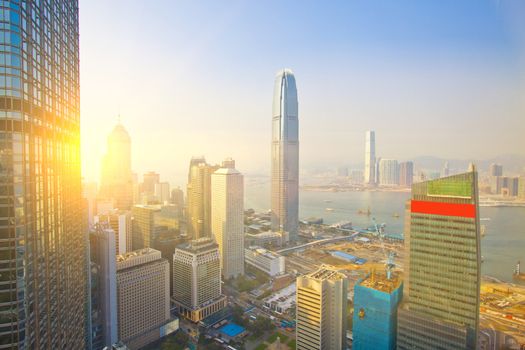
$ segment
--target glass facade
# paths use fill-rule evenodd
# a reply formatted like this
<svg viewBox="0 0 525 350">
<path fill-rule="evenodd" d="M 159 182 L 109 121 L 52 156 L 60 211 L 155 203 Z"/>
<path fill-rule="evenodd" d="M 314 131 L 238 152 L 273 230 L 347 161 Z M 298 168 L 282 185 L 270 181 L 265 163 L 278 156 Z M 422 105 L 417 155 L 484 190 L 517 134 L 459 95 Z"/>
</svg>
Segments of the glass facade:
<svg viewBox="0 0 525 350">
<path fill-rule="evenodd" d="M 402 296 L 403 285 L 398 279 L 389 280 L 384 276 L 379 276 L 375 277 L 367 276 L 368 280 L 377 278 L 377 285 L 371 284 L 366 284 L 359 281 L 354 288 L 353 342 L 352 347 L 353 350 L 393 350 L 396 348 L 397 314 L 397 308 Z M 386 288 L 390 283 L 391 289 Z"/>
<path fill-rule="evenodd" d="M 298 104 L 296 82 L 293 73 L 287 68 L 278 73 L 275 80 L 274 93 L 272 123 L 271 176 L 271 214 L 272 230 L 288 232 L 290 240 L 295 240 L 298 233 L 298 215 L 299 151 L 298 128 Z"/>
<path fill-rule="evenodd" d="M 413 185 L 410 206 L 410 222 L 407 241 L 409 255 L 408 264 L 408 296 L 399 312 L 398 338 L 397 349 L 475 349 L 479 321 L 480 255 L 479 205 L 476 172 L 461 174 Z"/>
<path fill-rule="evenodd" d="M 83 348 L 85 344 L 86 272 L 86 241 L 82 231 L 80 187 L 78 21 L 78 1 L 40 0 L 0 1 L 0 349 L 18 349 L 33 348 L 50 349 Z"/>
</svg>

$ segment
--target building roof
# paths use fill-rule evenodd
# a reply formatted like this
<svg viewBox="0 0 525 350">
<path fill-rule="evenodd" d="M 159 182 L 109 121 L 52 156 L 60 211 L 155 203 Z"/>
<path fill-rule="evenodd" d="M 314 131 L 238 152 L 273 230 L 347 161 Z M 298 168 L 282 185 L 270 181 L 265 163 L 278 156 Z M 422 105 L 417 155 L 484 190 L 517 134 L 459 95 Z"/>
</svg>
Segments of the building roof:
<svg viewBox="0 0 525 350">
<path fill-rule="evenodd" d="M 334 280 L 345 279 L 346 277 L 345 275 L 332 268 L 330 268 L 326 266 L 321 266 L 318 270 L 306 275 L 306 277 L 318 280 Z"/>
<path fill-rule="evenodd" d="M 223 175 L 229 175 L 236 174 L 240 174 L 240 172 L 233 168 L 220 168 L 214 172 L 214 174 Z"/>
<path fill-rule="evenodd" d="M 398 289 L 401 284 L 401 279 L 398 274 L 392 273 L 391 279 L 388 279 L 385 273 L 379 273 L 373 272 L 364 279 L 359 283 L 359 285 L 376 290 L 387 293 L 391 294 L 394 290 Z"/>
</svg>

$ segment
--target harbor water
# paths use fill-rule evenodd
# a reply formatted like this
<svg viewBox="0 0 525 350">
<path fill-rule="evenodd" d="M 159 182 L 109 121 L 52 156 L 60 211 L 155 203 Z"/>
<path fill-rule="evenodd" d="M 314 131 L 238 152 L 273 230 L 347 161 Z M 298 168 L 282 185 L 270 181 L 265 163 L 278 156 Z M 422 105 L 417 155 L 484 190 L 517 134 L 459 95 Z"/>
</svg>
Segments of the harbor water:
<svg viewBox="0 0 525 350">
<path fill-rule="evenodd" d="M 377 223 L 386 223 L 386 233 L 403 233 L 405 203 L 411 194 L 407 192 L 382 192 L 378 191 L 346 192 L 300 191 L 299 215 L 302 220 L 311 217 L 323 218 L 325 223 L 329 224 L 341 221 L 351 221 L 355 227 L 362 228 L 372 226 L 372 218 L 376 219 Z M 480 212 L 485 233 L 481 243 L 483 260 L 482 267 L 482 274 L 490 276 L 506 282 L 513 282 L 512 275 L 517 261 L 521 260 L 525 267 L 525 207 L 481 207 Z M 247 178 L 245 188 L 245 207 L 254 209 L 258 211 L 267 211 L 270 206 L 270 199 L 269 184 L 267 180 Z M 358 211 L 365 212 L 370 208 L 371 215 L 360 215 Z"/>
</svg>

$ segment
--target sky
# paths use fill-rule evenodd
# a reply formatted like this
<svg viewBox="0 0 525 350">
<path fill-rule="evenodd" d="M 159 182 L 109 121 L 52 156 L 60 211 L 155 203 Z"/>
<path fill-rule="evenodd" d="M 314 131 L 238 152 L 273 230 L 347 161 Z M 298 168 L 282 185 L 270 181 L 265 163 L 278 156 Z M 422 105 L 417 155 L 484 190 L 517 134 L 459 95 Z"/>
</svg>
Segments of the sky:
<svg viewBox="0 0 525 350">
<path fill-rule="evenodd" d="M 525 154 L 525 2 L 521 0 L 410 0 L 278 1 L 80 0 L 80 44 L 82 171 L 86 180 L 98 180 L 107 137 L 117 122 L 118 116 L 131 136 L 133 169 L 139 174 L 152 170 L 159 172 L 163 181 L 182 186 L 191 155 L 205 155 L 208 162 L 217 163 L 226 157 L 234 157 L 240 172 L 269 174 L 273 82 L 277 70 L 287 67 L 294 71 L 298 85 L 301 168 L 363 164 L 365 130 L 375 130 L 377 156 L 402 160 L 424 155 L 453 159 L 482 159 L 504 154 Z"/>
</svg>

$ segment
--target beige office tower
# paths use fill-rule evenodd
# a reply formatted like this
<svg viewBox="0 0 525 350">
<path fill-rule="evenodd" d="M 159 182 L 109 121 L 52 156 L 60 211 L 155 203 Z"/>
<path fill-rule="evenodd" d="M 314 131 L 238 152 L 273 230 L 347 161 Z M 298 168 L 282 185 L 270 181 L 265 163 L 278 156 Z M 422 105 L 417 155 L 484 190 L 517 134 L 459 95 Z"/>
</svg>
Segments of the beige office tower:
<svg viewBox="0 0 525 350">
<path fill-rule="evenodd" d="M 221 294 L 221 280 L 220 261 L 218 245 L 210 238 L 202 238 L 192 241 L 185 245 L 177 247 L 173 256 L 173 300 L 179 311 L 179 314 L 194 322 L 198 322 L 207 317 L 222 309 L 226 306 L 227 301 L 225 296 Z"/>
<path fill-rule="evenodd" d="M 133 183 L 131 165 L 131 140 L 129 135 L 123 125 L 119 122 L 108 137 L 107 144 L 107 152 L 103 159 L 102 166 L 100 193 L 101 198 L 109 199 L 113 201 L 116 208 L 123 210 L 129 210 L 133 203 Z"/>
<path fill-rule="evenodd" d="M 147 248 L 151 247 L 159 230 L 159 227 L 155 225 L 155 213 L 160 212 L 162 207 L 155 205 L 135 205 L 132 209 L 132 215 L 133 219 L 132 228 L 132 242 L 133 250 Z"/>
<path fill-rule="evenodd" d="M 220 166 L 207 164 L 204 157 L 193 157 L 190 162 L 187 189 L 187 231 L 189 235 L 195 239 L 211 236 L 211 176 Z"/>
<path fill-rule="evenodd" d="M 117 303 L 118 325 L 118 338 L 132 349 L 138 349 L 160 338 L 163 333 L 163 327 L 170 323 L 169 272 L 169 264 L 166 259 L 162 259 L 160 251 L 149 248 L 130 252 L 124 255 L 117 256 Z"/>
<path fill-rule="evenodd" d="M 221 258 L 221 268 L 224 279 L 234 278 L 244 274 L 244 223 L 243 200 L 244 186 L 242 174 L 232 167 L 223 167 L 214 172 L 211 178 L 212 188 L 212 232 L 215 239 L 219 246 L 219 250 Z"/>
<path fill-rule="evenodd" d="M 322 266 L 318 271 L 297 278 L 296 323 L 297 349 L 315 350 L 322 349 L 338 350 L 346 348 L 347 314 L 347 300 L 348 282 L 345 275 L 328 267 Z"/>
<path fill-rule="evenodd" d="M 116 245 L 116 255 L 124 254 L 127 252 L 132 250 L 132 238 L 131 215 L 131 211 L 122 211 L 114 210 L 109 212 L 95 216 L 94 221 L 96 223 L 107 223 L 115 233 Z"/>
</svg>

